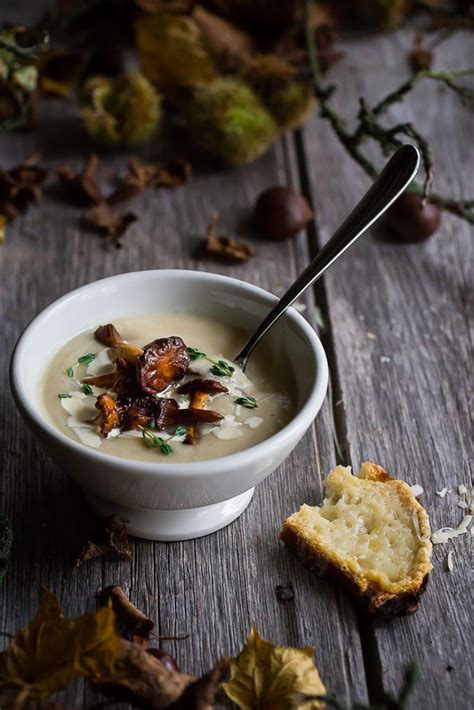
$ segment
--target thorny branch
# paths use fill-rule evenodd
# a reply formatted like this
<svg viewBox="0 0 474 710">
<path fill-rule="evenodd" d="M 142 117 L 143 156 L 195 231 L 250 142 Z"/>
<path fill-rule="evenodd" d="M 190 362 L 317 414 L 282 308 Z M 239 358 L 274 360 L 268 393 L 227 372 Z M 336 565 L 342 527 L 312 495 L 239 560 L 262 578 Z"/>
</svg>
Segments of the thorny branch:
<svg viewBox="0 0 474 710">
<path fill-rule="evenodd" d="M 457 72 L 424 70 L 416 73 L 395 90 L 391 92 L 371 108 L 364 98 L 359 99 L 358 124 L 354 131 L 349 130 L 345 121 L 335 108 L 331 100 L 337 88 L 331 85 L 324 85 L 318 61 L 316 38 L 310 23 L 310 8 L 311 0 L 304 0 L 304 28 L 310 72 L 310 80 L 319 103 L 321 117 L 328 120 L 337 137 L 346 150 L 370 178 L 375 179 L 379 172 L 363 150 L 363 144 L 369 137 L 378 143 L 384 155 L 388 156 L 402 144 L 401 136 L 406 136 L 416 143 L 420 151 L 425 171 L 425 178 L 422 185 L 413 182 L 409 189 L 419 195 L 425 200 L 469 222 L 474 223 L 474 199 L 460 200 L 445 197 L 430 190 L 433 178 L 433 164 L 431 148 L 428 142 L 418 131 L 412 123 L 401 123 L 391 127 L 383 126 L 379 119 L 391 105 L 402 100 L 421 80 L 427 78 L 440 82 L 452 90 L 464 101 L 474 98 L 474 91 L 457 83 L 457 78 L 474 75 L 474 68 Z"/>
</svg>

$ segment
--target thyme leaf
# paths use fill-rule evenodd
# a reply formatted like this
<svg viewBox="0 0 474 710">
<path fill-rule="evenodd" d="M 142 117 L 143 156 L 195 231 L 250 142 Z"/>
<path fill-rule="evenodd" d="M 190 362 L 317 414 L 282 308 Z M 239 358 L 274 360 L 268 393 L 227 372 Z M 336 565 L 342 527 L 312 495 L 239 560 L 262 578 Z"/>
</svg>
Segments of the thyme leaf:
<svg viewBox="0 0 474 710">
<path fill-rule="evenodd" d="M 231 377 L 235 370 L 236 369 L 224 360 L 219 360 L 214 363 L 210 370 L 211 373 L 217 376 L 224 377 Z"/>
<path fill-rule="evenodd" d="M 72 395 L 68 393 L 58 393 L 58 397 L 59 399 L 72 398 Z"/>
<path fill-rule="evenodd" d="M 88 395 L 92 395 L 93 393 L 92 385 L 85 383 L 82 388 L 84 394 Z"/>
<path fill-rule="evenodd" d="M 234 400 L 234 404 L 240 405 L 246 408 L 251 409 L 258 408 L 258 406 L 257 402 L 255 398 L 251 396 L 243 396 Z"/>
<path fill-rule="evenodd" d="M 206 353 L 199 351 L 197 348 L 189 347 L 187 348 L 191 361 L 192 361 L 204 358 L 207 358 Z"/>
<path fill-rule="evenodd" d="M 96 358 L 96 354 L 92 353 L 88 353 L 88 354 L 81 356 L 78 360 L 78 364 L 89 364 Z"/>
<path fill-rule="evenodd" d="M 67 376 L 71 378 L 74 377 L 74 369 L 71 367 L 69 367 L 66 371 Z"/>
</svg>

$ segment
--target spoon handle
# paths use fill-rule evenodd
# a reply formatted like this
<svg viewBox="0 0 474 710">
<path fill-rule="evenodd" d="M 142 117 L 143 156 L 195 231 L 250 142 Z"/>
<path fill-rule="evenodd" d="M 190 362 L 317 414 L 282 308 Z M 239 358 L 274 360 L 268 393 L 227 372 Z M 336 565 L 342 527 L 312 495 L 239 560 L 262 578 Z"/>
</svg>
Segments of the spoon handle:
<svg viewBox="0 0 474 710">
<path fill-rule="evenodd" d="M 390 159 L 381 173 L 360 201 L 332 237 L 324 245 L 316 256 L 281 298 L 265 318 L 235 359 L 245 370 L 250 353 L 266 332 L 297 298 L 325 272 L 328 267 L 360 236 L 378 219 L 406 188 L 415 176 L 419 167 L 420 157 L 416 147 L 408 144 L 400 148 Z"/>
</svg>

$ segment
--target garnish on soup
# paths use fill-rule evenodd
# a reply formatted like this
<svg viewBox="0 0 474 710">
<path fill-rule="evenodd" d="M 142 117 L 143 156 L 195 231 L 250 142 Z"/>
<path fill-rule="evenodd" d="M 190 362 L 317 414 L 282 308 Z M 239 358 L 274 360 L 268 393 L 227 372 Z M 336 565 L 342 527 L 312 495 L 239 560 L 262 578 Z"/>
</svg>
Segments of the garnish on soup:
<svg viewBox="0 0 474 710">
<path fill-rule="evenodd" d="M 46 381 L 45 394 L 59 427 L 86 445 L 128 458 L 159 462 L 160 456 L 173 457 L 180 461 L 207 459 L 239 451 L 272 435 L 289 420 L 291 408 L 286 382 L 271 378 L 278 370 L 274 364 L 269 369 L 267 357 L 255 358 L 251 370 L 257 373 L 256 382 L 219 352 L 237 352 L 238 330 L 229 325 L 216 323 L 203 317 L 184 314 L 175 317 L 171 315 L 145 316 L 118 323 L 118 327 L 111 323 L 101 325 L 93 332 L 80 334 L 61 349 L 51 370 L 50 382 L 56 382 L 54 390 Z M 175 328 L 181 334 L 152 339 L 154 334 Z M 258 408 L 259 417 L 249 411 Z"/>
</svg>

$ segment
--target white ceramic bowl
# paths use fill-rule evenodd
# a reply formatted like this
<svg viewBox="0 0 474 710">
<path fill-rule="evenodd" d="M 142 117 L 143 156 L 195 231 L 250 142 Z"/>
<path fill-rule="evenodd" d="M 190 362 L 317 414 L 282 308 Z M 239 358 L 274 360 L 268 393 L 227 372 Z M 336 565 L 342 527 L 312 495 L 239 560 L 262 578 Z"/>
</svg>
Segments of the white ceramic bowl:
<svg viewBox="0 0 474 710">
<path fill-rule="evenodd" d="M 256 485 L 268 476 L 289 455 L 311 424 L 322 406 L 328 383 L 328 369 L 325 353 L 315 332 L 301 315 L 291 308 L 267 335 L 273 347 L 284 348 L 296 383 L 297 414 L 284 428 L 266 440 L 241 452 L 207 461 L 183 463 L 152 463 L 126 460 L 92 449 L 64 435 L 48 419 L 42 407 L 40 384 L 45 371 L 58 349 L 78 333 L 114 319 L 149 313 L 185 311 L 218 318 L 247 328 L 251 332 L 277 299 L 265 290 L 241 281 L 216 274 L 179 270 L 156 270 L 121 274 L 92 283 L 72 291 L 50 305 L 29 324 L 20 337 L 12 355 L 10 373 L 12 392 L 20 413 L 55 461 L 81 485 L 90 504 L 100 515 L 119 513 L 130 520 L 130 534 L 157 540 L 178 540 L 195 538 L 220 529 L 238 517 L 250 502 Z"/>
</svg>

